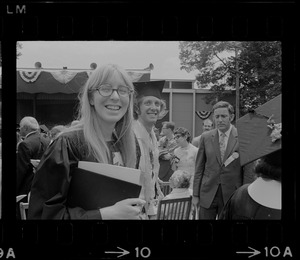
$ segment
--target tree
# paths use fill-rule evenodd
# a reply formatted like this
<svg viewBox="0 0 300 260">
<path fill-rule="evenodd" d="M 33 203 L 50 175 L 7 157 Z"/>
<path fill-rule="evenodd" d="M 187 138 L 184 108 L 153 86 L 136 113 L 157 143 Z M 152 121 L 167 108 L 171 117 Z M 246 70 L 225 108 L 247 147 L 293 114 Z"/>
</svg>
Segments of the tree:
<svg viewBox="0 0 300 260">
<path fill-rule="evenodd" d="M 22 54 L 20 50 L 21 48 L 22 50 L 22 44 L 19 42 L 17 42 L 17 60 Z"/>
<path fill-rule="evenodd" d="M 269 42 L 220 42 L 204 41 L 202 42 L 179 42 L 180 54 L 181 68 L 189 72 L 193 70 L 198 70 L 199 72 L 196 77 L 197 85 L 201 88 L 210 88 L 213 94 L 208 96 L 206 102 L 209 103 L 215 100 L 219 100 L 229 93 L 227 89 L 236 90 L 235 80 L 238 72 L 240 87 L 240 110 L 241 114 L 245 114 L 249 109 L 253 109 L 273 98 L 281 93 L 281 43 L 277 41 Z M 238 63 L 238 71 L 235 70 Z"/>
</svg>

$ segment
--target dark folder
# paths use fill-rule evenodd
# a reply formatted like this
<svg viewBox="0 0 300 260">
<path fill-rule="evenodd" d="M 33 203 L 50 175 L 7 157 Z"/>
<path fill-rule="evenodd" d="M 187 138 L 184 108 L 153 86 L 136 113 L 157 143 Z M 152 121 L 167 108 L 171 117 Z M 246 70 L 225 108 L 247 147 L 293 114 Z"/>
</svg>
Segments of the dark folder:
<svg viewBox="0 0 300 260">
<path fill-rule="evenodd" d="M 121 200 L 129 198 L 138 198 L 141 190 L 141 186 L 130 182 L 113 178 L 90 171 L 78 168 L 76 168 L 74 172 L 72 177 L 68 194 L 68 199 L 67 201 L 68 207 L 80 207 L 86 210 L 93 210 L 105 207 L 110 206 Z"/>
</svg>

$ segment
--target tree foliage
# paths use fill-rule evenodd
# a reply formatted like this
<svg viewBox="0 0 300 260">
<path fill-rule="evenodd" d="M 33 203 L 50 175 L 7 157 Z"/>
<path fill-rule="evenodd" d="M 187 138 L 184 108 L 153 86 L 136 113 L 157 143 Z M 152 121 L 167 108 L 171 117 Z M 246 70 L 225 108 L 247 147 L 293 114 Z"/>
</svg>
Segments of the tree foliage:
<svg viewBox="0 0 300 260">
<path fill-rule="evenodd" d="M 22 49 L 22 44 L 19 42 L 17 42 L 17 60 L 22 54 L 20 50 Z"/>
<path fill-rule="evenodd" d="M 17 42 L 17 60 L 22 54 L 20 51 L 21 47 L 22 49 L 22 44 L 19 42 Z M 1 41 L 0 44 L 0 66 L 2 66 L 2 50 Z"/>
<path fill-rule="evenodd" d="M 212 95 L 208 95 L 207 100 L 208 103 L 214 100 L 220 100 L 228 93 L 228 89 L 236 90 L 236 81 L 237 71 L 239 74 L 240 102 L 240 111 L 241 115 L 245 114 L 249 109 L 253 109 L 273 98 L 281 93 L 282 70 L 281 55 L 281 43 L 277 41 L 268 41 L 260 42 L 256 41 L 248 42 L 224 42 L 212 41 L 192 42 L 179 42 L 180 53 L 181 69 L 189 72 L 195 70 L 199 72 L 196 76 L 196 82 L 200 88 L 208 88 L 212 91 Z"/>
</svg>

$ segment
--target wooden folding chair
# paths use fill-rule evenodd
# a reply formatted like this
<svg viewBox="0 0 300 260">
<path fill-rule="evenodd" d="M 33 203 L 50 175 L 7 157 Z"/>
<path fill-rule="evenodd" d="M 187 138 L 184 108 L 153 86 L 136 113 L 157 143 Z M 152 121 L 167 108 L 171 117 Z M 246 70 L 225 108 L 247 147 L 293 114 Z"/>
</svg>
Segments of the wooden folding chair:
<svg viewBox="0 0 300 260">
<path fill-rule="evenodd" d="M 192 196 L 189 197 L 176 199 L 161 200 L 159 203 L 158 208 L 157 219 L 162 220 L 187 220 L 191 217 L 190 216 L 192 201 Z"/>
<path fill-rule="evenodd" d="M 27 202 L 20 202 L 20 205 L 19 203 L 20 210 L 21 220 L 26 220 L 27 218 L 27 213 L 29 205 L 29 203 Z"/>
<path fill-rule="evenodd" d="M 165 196 L 169 194 L 172 190 L 172 189 L 169 185 L 170 183 L 169 182 L 165 182 L 161 181 L 160 183 L 160 187 L 162 192 L 164 195 Z"/>
</svg>

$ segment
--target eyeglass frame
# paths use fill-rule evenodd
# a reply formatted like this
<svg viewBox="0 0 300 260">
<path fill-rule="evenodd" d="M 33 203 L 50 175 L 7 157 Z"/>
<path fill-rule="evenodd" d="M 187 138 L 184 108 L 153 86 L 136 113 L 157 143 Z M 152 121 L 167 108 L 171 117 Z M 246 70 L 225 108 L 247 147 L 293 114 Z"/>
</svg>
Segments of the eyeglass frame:
<svg viewBox="0 0 300 260">
<path fill-rule="evenodd" d="M 120 97 L 129 97 L 132 92 L 133 94 L 133 90 L 132 90 L 127 86 L 123 86 L 123 85 L 118 87 L 117 89 L 113 89 L 113 87 L 109 84 L 103 84 L 98 87 L 94 89 L 97 91 L 98 91 L 99 94 L 104 97 L 109 97 L 114 93 L 112 92 L 116 91 Z M 107 95 L 103 95 L 103 93 L 101 93 L 102 86 L 103 87 L 105 86 L 110 86 L 111 88 L 111 93 Z M 125 88 L 129 91 L 125 94 L 120 94 L 119 92 L 121 87 Z"/>
<path fill-rule="evenodd" d="M 185 137 L 185 135 L 179 134 L 175 135 L 174 134 L 174 139 L 178 139 L 182 137 Z"/>
</svg>

